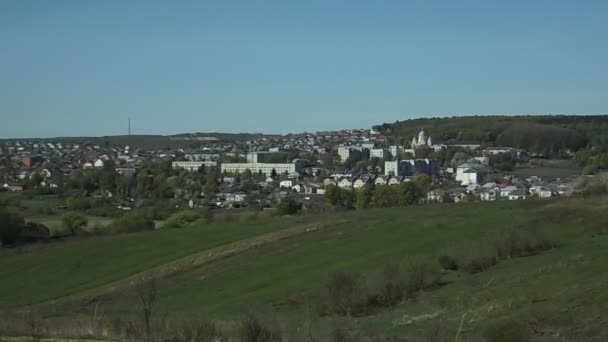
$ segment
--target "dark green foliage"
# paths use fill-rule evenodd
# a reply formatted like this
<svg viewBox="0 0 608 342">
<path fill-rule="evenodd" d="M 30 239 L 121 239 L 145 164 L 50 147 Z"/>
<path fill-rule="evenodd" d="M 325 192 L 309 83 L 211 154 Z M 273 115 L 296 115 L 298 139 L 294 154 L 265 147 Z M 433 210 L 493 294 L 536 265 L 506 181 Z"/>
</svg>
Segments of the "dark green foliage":
<svg viewBox="0 0 608 342">
<path fill-rule="evenodd" d="M 534 223 L 520 226 L 500 231 L 493 236 L 486 238 L 482 241 L 469 246 L 464 247 L 461 252 L 456 255 L 452 255 L 444 254 L 439 257 L 439 262 L 442 267 L 447 270 L 453 270 L 460 269 L 469 273 L 476 273 L 481 272 L 495 265 L 502 259 L 531 256 L 546 250 L 558 247 L 559 243 L 554 236 Z"/>
<path fill-rule="evenodd" d="M 172 228 L 181 228 L 186 226 L 194 222 L 199 221 L 207 217 L 206 213 L 201 210 L 185 210 L 176 213 L 169 217 L 162 226 L 163 229 Z"/>
<path fill-rule="evenodd" d="M 525 257 L 537 254 L 542 251 L 557 247 L 558 244 L 555 238 L 545 230 L 541 229 L 538 225 L 532 224 L 524 226 L 519 226 L 515 228 L 499 232 L 495 239 L 494 245 L 499 258 Z"/>
<path fill-rule="evenodd" d="M 75 212 L 70 212 L 63 215 L 61 219 L 61 223 L 62 227 L 64 233 L 68 235 L 74 235 L 82 232 L 88 226 L 88 221 L 87 217 L 79 213 Z"/>
<path fill-rule="evenodd" d="M 247 308 L 242 314 L 240 329 L 240 340 L 244 342 L 266 342 L 281 341 L 281 332 L 276 328 L 271 326 L 269 319 L 258 310 L 253 308 Z"/>
<path fill-rule="evenodd" d="M 415 204 L 417 199 L 419 195 L 418 195 L 415 183 L 411 182 L 404 182 L 399 184 L 397 188 L 399 205 L 403 206 Z"/>
<path fill-rule="evenodd" d="M 325 286 L 327 293 L 326 297 L 328 308 L 332 313 L 343 315 L 348 315 L 360 313 L 365 308 L 363 300 L 360 295 L 362 292 L 362 283 L 361 278 L 354 274 L 339 271 L 330 275 L 329 279 Z"/>
<path fill-rule="evenodd" d="M 128 233 L 143 231 L 147 231 L 154 230 L 155 226 L 154 221 L 146 217 L 143 213 L 138 212 L 134 212 L 125 215 L 115 220 L 106 227 L 106 231 L 111 234 Z"/>
<path fill-rule="evenodd" d="M 577 150 L 584 147 L 589 143 L 593 145 L 600 145 L 608 143 L 606 132 L 608 128 L 608 116 L 474 116 L 443 118 L 424 118 L 401 121 L 374 126 L 374 128 L 390 135 L 390 139 L 394 141 L 409 141 L 423 128 L 427 129 L 435 142 L 445 141 L 472 142 L 482 143 L 487 146 L 511 146 L 519 148 L 523 148 L 535 153 L 542 153 L 546 155 L 557 155 L 566 149 Z"/>
<path fill-rule="evenodd" d="M 20 241 L 26 243 L 49 239 L 50 235 L 49 228 L 44 225 L 40 223 L 32 222 L 28 222 L 23 228 L 20 235 Z"/>
<path fill-rule="evenodd" d="M 516 156 L 510 153 L 500 153 L 495 155 L 491 155 L 489 158 L 489 165 L 496 170 L 501 171 L 510 171 L 514 169 L 516 165 Z"/>
<path fill-rule="evenodd" d="M 327 186 L 325 196 L 325 201 L 333 206 L 341 208 L 350 209 L 354 208 L 356 202 L 356 198 L 355 194 L 352 190 L 344 189 L 332 184 Z"/>
<path fill-rule="evenodd" d="M 382 208 L 394 207 L 399 205 L 399 196 L 394 186 L 388 185 L 380 185 L 375 187 L 373 199 L 374 206 Z"/>
<path fill-rule="evenodd" d="M 357 190 L 356 197 L 356 206 L 358 209 L 362 209 L 370 207 L 372 203 L 374 190 L 374 186 L 367 184 L 361 188 Z"/>
<path fill-rule="evenodd" d="M 275 213 L 278 215 L 293 215 L 297 213 L 301 208 L 300 204 L 291 196 L 286 196 L 280 200 L 275 209 Z"/>
<path fill-rule="evenodd" d="M 457 270 L 458 268 L 458 261 L 453 256 L 447 255 L 444 254 L 439 256 L 438 260 L 441 267 L 446 270 Z"/>
<path fill-rule="evenodd" d="M 486 342 L 525 342 L 530 341 L 530 330 L 526 325 L 514 319 L 505 319 L 488 324 L 483 331 L 483 337 Z"/>
<path fill-rule="evenodd" d="M 332 273 L 325 287 L 326 292 L 324 298 L 326 310 L 333 314 L 358 316 L 368 314 L 379 308 L 394 306 L 404 300 L 413 298 L 421 291 L 436 286 L 439 280 L 438 276 L 426 262 L 409 261 L 399 264 L 388 264 L 380 272 L 374 272 L 364 275 L 342 272 Z"/>
<path fill-rule="evenodd" d="M 605 147 L 600 147 L 588 148 L 577 152 L 573 158 L 573 162 L 578 166 L 584 168 L 582 173 L 586 175 L 591 174 L 595 174 L 600 170 L 604 170 L 608 169 L 608 147 L 604 146 Z"/>
<path fill-rule="evenodd" d="M 16 212 L 0 209 L 0 243 L 4 246 L 12 245 L 20 243 L 27 243 L 49 239 L 50 235 L 48 227 L 42 224 L 33 222 L 25 223 L 24 217 L 20 214 Z"/>
<path fill-rule="evenodd" d="M 23 216 L 15 212 L 10 211 L 0 208 L 0 241 L 3 246 L 12 245 L 18 241 L 25 223 Z"/>
</svg>

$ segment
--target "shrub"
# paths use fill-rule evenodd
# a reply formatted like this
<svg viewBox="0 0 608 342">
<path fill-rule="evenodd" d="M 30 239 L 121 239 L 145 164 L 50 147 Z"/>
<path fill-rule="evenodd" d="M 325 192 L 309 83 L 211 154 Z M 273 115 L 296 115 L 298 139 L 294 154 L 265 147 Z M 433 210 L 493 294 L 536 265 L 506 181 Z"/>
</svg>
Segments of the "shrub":
<svg viewBox="0 0 608 342">
<path fill-rule="evenodd" d="M 275 209 L 275 213 L 278 215 L 293 215 L 297 213 L 301 208 L 300 204 L 291 196 L 286 196 L 280 200 Z"/>
<path fill-rule="evenodd" d="M 18 241 L 22 230 L 25 225 L 24 219 L 22 215 L 15 212 L 0 209 L 0 241 L 3 246 L 11 245 Z"/>
<path fill-rule="evenodd" d="M 81 214 L 74 212 L 70 212 L 62 215 L 61 221 L 62 231 L 68 235 L 72 235 L 83 232 L 84 228 L 88 225 L 88 221 L 87 217 Z"/>
<path fill-rule="evenodd" d="M 172 228 L 181 228 L 190 224 L 196 221 L 198 221 L 204 218 L 203 212 L 196 210 L 185 210 L 176 213 L 169 217 L 165 222 L 162 227 L 163 229 Z"/>
<path fill-rule="evenodd" d="M 466 249 L 465 253 L 458 258 L 458 267 L 471 274 L 478 273 L 483 271 L 497 264 L 498 262 L 498 258 L 495 249 L 485 244 L 481 244 L 476 247 L 470 247 Z"/>
<path fill-rule="evenodd" d="M 530 341 L 530 331 L 526 325 L 518 321 L 511 319 L 505 319 L 488 324 L 483 331 L 483 337 L 486 342 L 525 342 Z"/>
<path fill-rule="evenodd" d="M 33 242 L 41 240 L 45 240 L 49 239 L 50 235 L 49 228 L 42 224 L 33 222 L 28 222 L 23 228 L 20 235 L 20 240 L 23 242 Z"/>
<path fill-rule="evenodd" d="M 240 328 L 240 335 L 241 341 L 248 342 L 264 342 L 281 341 L 281 336 L 280 331 L 270 326 L 268 321 L 257 309 L 249 308 L 242 313 Z"/>
<path fill-rule="evenodd" d="M 541 251 L 553 248 L 557 246 L 556 238 L 554 238 L 544 230 L 537 226 L 531 225 L 520 226 L 500 232 L 495 239 L 494 243 L 498 257 L 503 258 L 522 257 L 534 255 Z"/>
<path fill-rule="evenodd" d="M 125 215 L 115 220 L 106 227 L 106 232 L 115 234 L 124 233 L 129 233 L 133 232 L 154 230 L 155 226 L 154 221 L 148 218 L 143 214 L 138 212 L 134 212 Z"/>
<path fill-rule="evenodd" d="M 328 308 L 331 312 L 343 315 L 347 315 L 360 313 L 363 302 L 359 296 L 362 291 L 361 279 L 356 275 L 344 272 L 338 271 L 331 274 L 329 279 L 325 287 L 327 296 L 326 297 Z"/>
<path fill-rule="evenodd" d="M 440 266 L 445 270 L 457 270 L 458 268 L 458 263 L 457 259 L 449 255 L 440 255 L 438 259 Z"/>
</svg>

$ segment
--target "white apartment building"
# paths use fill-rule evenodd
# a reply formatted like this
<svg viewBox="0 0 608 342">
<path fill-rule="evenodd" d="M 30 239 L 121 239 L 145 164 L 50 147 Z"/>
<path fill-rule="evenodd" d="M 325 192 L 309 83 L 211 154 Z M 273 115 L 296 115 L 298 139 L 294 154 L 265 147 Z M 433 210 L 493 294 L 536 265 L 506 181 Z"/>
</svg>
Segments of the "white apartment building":
<svg viewBox="0 0 608 342">
<path fill-rule="evenodd" d="M 258 173 L 260 172 L 266 175 L 271 175 L 273 170 L 278 174 L 282 174 L 286 172 L 289 174 L 296 173 L 296 164 L 292 163 L 221 163 L 221 172 L 236 173 L 242 173 L 249 169 L 253 173 Z"/>
<path fill-rule="evenodd" d="M 202 166 L 209 167 L 213 167 L 217 166 L 217 162 L 213 161 L 176 161 L 172 162 L 172 168 L 175 169 L 181 168 L 191 172 L 198 171 L 198 169 Z"/>
<path fill-rule="evenodd" d="M 378 158 L 383 159 L 388 156 L 385 149 L 377 148 L 379 149 L 371 149 L 370 152 L 370 158 L 374 158 L 374 157 Z"/>
</svg>

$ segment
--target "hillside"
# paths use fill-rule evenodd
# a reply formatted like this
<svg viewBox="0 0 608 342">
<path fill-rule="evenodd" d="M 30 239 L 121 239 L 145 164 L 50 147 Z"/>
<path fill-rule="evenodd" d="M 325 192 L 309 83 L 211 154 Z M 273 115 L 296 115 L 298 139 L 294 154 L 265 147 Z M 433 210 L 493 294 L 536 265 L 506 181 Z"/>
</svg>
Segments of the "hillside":
<svg viewBox="0 0 608 342">
<path fill-rule="evenodd" d="M 253 306 L 270 316 L 274 326 L 290 336 L 312 335 L 316 340 L 336 339 L 338 328 L 345 330 L 349 340 L 356 340 L 359 335 L 392 336 L 411 341 L 453 340 L 461 325 L 459 341 L 482 341 L 482 331 L 497 319 L 515 319 L 531 333 L 534 341 L 602 341 L 608 339 L 608 321 L 602 313 L 608 311 L 608 275 L 604 271 L 608 253 L 605 211 L 608 205 L 604 198 L 544 201 L 451 204 L 368 210 L 312 216 L 273 218 L 257 222 L 222 222 L 180 229 L 97 238 L 33 247 L 23 251 L 5 251 L 0 260 L 0 305 L 2 312 L 0 335 L 24 334 L 11 319 L 24 316 L 23 322 L 35 322 L 46 335 L 73 335 L 80 331 L 60 328 L 77 320 L 83 324 L 113 319 L 140 321 L 142 286 L 153 280 L 157 298 L 154 311 L 159 319 L 205 316 L 219 322 L 229 331 L 236 329 L 244 308 Z M 337 272 L 366 280 L 355 294 L 364 293 L 375 275 L 386 274 L 387 264 L 425 265 L 424 277 L 433 277 L 435 281 L 392 303 L 347 315 L 326 308 L 334 299 L 324 296 L 330 280 Z M 506 247 L 505 240 L 530 252 L 496 256 L 493 248 Z M 442 255 L 459 259 L 459 269 L 450 271 L 436 260 Z M 469 267 L 477 262 L 483 265 L 478 269 Z M 552 241 L 539 250 L 534 247 Z M 486 264 L 489 257 L 497 259 Z"/>
<path fill-rule="evenodd" d="M 423 118 L 400 121 L 373 126 L 379 131 L 392 137 L 395 142 L 405 143 L 410 141 L 422 128 L 428 129 L 435 143 L 442 142 L 475 142 L 490 146 L 509 146 L 528 149 L 533 152 L 549 154 L 558 152 L 565 149 L 577 150 L 588 145 L 599 145 L 608 144 L 608 115 L 583 116 L 551 115 L 543 116 L 469 116 L 438 118 Z"/>
</svg>

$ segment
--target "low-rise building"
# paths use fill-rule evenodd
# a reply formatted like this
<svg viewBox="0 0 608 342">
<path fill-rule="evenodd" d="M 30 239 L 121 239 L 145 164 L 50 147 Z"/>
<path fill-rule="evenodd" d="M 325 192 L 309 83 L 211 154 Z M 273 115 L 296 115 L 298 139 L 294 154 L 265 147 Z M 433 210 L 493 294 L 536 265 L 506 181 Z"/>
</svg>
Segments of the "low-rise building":
<svg viewBox="0 0 608 342">
<path fill-rule="evenodd" d="M 296 164 L 292 163 L 221 163 L 221 172 L 236 173 L 242 173 L 248 170 L 254 173 L 261 173 L 267 175 L 271 175 L 273 171 L 277 174 L 285 174 L 283 173 L 292 174 L 298 172 Z"/>
<path fill-rule="evenodd" d="M 190 172 L 198 171 L 202 166 L 209 167 L 215 167 L 217 166 L 217 162 L 213 161 L 175 161 L 171 163 L 174 170 L 179 168 L 184 169 Z"/>
</svg>

